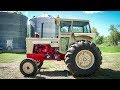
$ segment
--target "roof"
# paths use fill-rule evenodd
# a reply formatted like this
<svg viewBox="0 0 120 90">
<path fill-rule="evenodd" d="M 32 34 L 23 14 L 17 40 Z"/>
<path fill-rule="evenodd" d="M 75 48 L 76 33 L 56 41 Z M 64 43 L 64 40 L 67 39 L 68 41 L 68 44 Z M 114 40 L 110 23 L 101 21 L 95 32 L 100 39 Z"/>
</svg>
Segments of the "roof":
<svg viewBox="0 0 120 90">
<path fill-rule="evenodd" d="M 66 18 L 60 18 L 60 21 L 76 21 L 87 22 L 91 22 L 88 20 L 81 19 L 73 18 L 74 19 Z"/>
</svg>

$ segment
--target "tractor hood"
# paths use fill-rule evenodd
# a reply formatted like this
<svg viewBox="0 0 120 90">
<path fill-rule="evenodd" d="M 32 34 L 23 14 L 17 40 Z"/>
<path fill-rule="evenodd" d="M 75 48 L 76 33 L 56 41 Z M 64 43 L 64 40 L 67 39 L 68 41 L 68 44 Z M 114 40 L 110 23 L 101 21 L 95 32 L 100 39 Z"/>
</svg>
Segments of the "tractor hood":
<svg viewBox="0 0 120 90">
<path fill-rule="evenodd" d="M 94 33 L 72 33 L 72 41 L 75 42 L 73 41 L 83 40 L 87 40 L 92 41 L 94 39 L 96 34 Z"/>
<path fill-rule="evenodd" d="M 90 38 L 94 39 L 96 35 L 95 33 L 74 33 L 75 38 L 76 37 L 80 37 L 78 36 L 83 37 L 81 36 L 86 37 L 84 36 L 88 37 L 92 37 Z"/>
</svg>

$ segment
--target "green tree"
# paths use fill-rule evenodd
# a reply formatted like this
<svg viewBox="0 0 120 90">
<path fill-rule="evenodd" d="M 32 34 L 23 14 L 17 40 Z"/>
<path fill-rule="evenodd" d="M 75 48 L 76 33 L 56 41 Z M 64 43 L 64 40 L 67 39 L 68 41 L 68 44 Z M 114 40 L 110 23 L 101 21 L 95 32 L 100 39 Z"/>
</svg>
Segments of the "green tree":
<svg viewBox="0 0 120 90">
<path fill-rule="evenodd" d="M 92 33 L 96 33 L 95 43 L 98 44 L 102 44 L 103 43 L 104 37 L 99 35 L 99 33 L 95 27 L 92 27 L 92 31 L 91 29 Z"/>
<path fill-rule="evenodd" d="M 111 38 L 109 34 L 108 36 L 104 37 L 104 43 L 108 45 L 109 47 L 111 43 L 110 41 L 110 37 Z"/>
<path fill-rule="evenodd" d="M 96 37 L 99 36 L 99 33 L 95 27 L 92 27 L 92 28 L 91 32 L 94 33 L 96 33 Z"/>
<path fill-rule="evenodd" d="M 104 39 L 104 37 L 102 36 L 97 36 L 95 40 L 95 43 L 98 44 L 102 44 Z"/>
<path fill-rule="evenodd" d="M 117 27 L 114 25 L 110 25 L 109 32 L 110 30 L 110 43 L 113 45 L 118 45 L 118 43 L 120 40 L 120 32 L 119 32 Z"/>
</svg>

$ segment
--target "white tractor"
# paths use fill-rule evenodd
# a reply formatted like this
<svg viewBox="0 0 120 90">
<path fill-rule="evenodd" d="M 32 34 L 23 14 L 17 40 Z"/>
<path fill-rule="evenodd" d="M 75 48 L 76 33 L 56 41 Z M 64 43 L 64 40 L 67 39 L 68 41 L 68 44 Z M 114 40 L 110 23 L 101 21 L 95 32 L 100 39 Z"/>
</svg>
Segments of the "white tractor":
<svg viewBox="0 0 120 90">
<path fill-rule="evenodd" d="M 56 18 L 56 24 L 58 27 L 58 36 L 55 38 L 38 38 L 40 37 L 34 38 L 26 38 L 26 43 L 27 51 L 26 56 L 27 58 L 22 61 L 20 65 L 20 70 L 23 75 L 28 76 L 33 76 L 37 74 L 37 70 L 43 65 L 44 60 L 55 60 L 59 61 L 64 60 L 65 63 L 69 71 L 75 76 L 88 76 L 93 75 L 98 69 L 99 71 L 100 66 L 102 63 L 102 58 L 100 49 L 93 43 L 93 39 L 95 38 L 95 33 L 91 33 L 91 29 L 90 27 L 89 20 L 73 19 L 69 19 L 59 18 L 60 17 Z"/>
</svg>

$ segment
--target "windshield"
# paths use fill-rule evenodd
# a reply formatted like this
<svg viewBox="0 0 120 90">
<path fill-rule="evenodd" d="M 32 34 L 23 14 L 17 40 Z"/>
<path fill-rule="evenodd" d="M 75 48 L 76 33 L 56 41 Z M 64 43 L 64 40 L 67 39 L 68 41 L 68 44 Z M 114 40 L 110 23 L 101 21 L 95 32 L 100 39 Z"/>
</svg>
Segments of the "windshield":
<svg viewBox="0 0 120 90">
<path fill-rule="evenodd" d="M 91 31 L 90 27 L 89 22 L 75 21 L 71 22 L 73 21 L 61 21 L 61 30 L 60 28 L 61 32 L 68 32 L 81 33 L 91 33 Z"/>
</svg>

